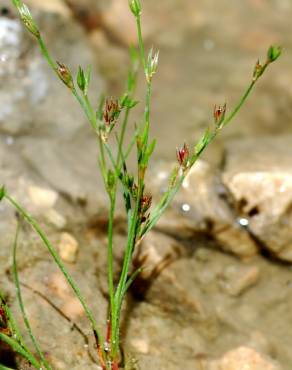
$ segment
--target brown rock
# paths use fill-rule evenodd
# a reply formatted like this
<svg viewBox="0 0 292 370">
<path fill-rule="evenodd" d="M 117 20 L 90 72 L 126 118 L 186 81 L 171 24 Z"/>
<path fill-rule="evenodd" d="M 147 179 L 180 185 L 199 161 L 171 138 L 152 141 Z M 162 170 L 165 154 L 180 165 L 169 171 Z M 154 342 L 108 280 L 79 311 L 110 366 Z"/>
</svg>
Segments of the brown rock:
<svg viewBox="0 0 292 370">
<path fill-rule="evenodd" d="M 60 256 L 62 260 L 68 263 L 74 263 L 77 261 L 76 260 L 79 247 L 77 240 L 70 234 L 65 232 L 61 234 L 61 237 L 60 242 L 58 246 Z"/>
<path fill-rule="evenodd" d="M 32 0 L 27 0 L 26 2 L 29 7 L 37 9 L 43 11 L 47 12 L 56 13 L 60 15 L 65 18 L 69 18 L 71 15 L 71 13 L 69 9 L 62 0 L 52 0 L 48 1 Z"/>
<path fill-rule="evenodd" d="M 258 266 L 239 266 L 231 265 L 226 268 L 224 272 L 224 276 L 222 281 L 221 281 L 223 289 L 231 296 L 237 296 L 241 295 L 244 291 L 248 289 L 257 283 L 259 279 L 260 275 L 260 271 Z"/>
<path fill-rule="evenodd" d="M 245 220 L 249 231 L 274 255 L 283 260 L 292 262 L 292 178 L 291 161 L 292 157 L 291 142 L 292 138 L 286 137 L 260 139 L 261 141 L 252 139 L 242 142 L 234 142 L 229 144 L 227 148 L 227 157 L 226 166 L 223 177 L 225 184 L 233 196 L 234 200 L 234 204 L 243 220 Z M 249 153 L 248 160 L 245 153 Z"/>
<path fill-rule="evenodd" d="M 226 200 L 226 190 L 220 179 L 219 175 L 210 165 L 203 161 L 198 161 L 188 175 L 183 185 L 170 208 L 162 218 L 158 225 L 163 231 L 174 235 L 178 234 L 182 237 L 188 237 L 195 234 L 202 233 L 212 235 L 222 248 L 241 257 L 250 257 L 257 253 L 257 247 L 245 228 L 238 223 L 236 215 Z M 152 180 L 152 188 L 163 190 L 166 184 L 165 175 L 169 170 L 162 167 L 155 171 L 156 175 Z M 156 190 L 155 196 L 160 197 L 159 191 Z"/>
</svg>

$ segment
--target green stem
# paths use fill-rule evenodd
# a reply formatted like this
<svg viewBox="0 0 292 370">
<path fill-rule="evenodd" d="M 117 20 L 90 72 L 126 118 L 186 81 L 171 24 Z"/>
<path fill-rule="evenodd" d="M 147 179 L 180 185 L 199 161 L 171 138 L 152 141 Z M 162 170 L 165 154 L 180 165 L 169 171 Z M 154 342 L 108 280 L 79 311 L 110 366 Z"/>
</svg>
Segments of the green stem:
<svg viewBox="0 0 292 370">
<path fill-rule="evenodd" d="M 8 319 L 9 326 L 9 330 L 13 333 L 14 337 L 17 341 L 24 349 L 26 352 L 30 353 L 30 351 L 28 347 L 25 343 L 24 339 L 17 324 L 11 311 L 7 305 L 5 301 L 1 292 L 0 293 L 0 301 L 1 305 L 3 308 Z"/>
<path fill-rule="evenodd" d="M 232 120 L 233 119 L 244 104 L 250 94 L 253 89 L 254 86 L 258 80 L 260 76 L 262 76 L 269 64 L 266 62 L 263 67 L 261 75 L 254 79 L 252 81 L 248 87 L 240 100 L 238 104 L 235 108 L 225 120 L 223 121 L 222 126 L 223 127 L 227 126 Z"/>
<path fill-rule="evenodd" d="M 82 305 L 86 315 L 90 322 L 92 326 L 92 328 L 100 343 L 102 343 L 102 338 L 98 330 L 96 321 L 91 311 L 87 305 L 77 285 L 67 270 L 67 269 L 61 260 L 58 254 L 47 238 L 45 234 L 40 227 L 33 217 L 27 212 L 10 196 L 6 192 L 5 197 L 16 209 L 21 215 L 31 226 L 37 233 L 40 237 L 46 247 L 69 284 Z"/>
<path fill-rule="evenodd" d="M 116 321 L 115 316 L 115 312 L 114 287 L 113 264 L 113 232 L 114 220 L 116 201 L 116 184 L 112 195 L 110 195 L 110 209 L 109 213 L 108 234 L 108 283 L 109 287 L 110 305 L 110 321 L 112 329 L 112 332 L 115 332 L 115 325 Z"/>
<path fill-rule="evenodd" d="M 25 350 L 20 344 L 10 337 L 1 332 L 0 333 L 0 341 L 2 341 L 4 342 L 11 347 L 14 351 L 18 353 L 23 357 L 29 361 L 29 363 L 35 367 L 35 369 L 40 370 L 41 368 L 41 364 L 35 359 L 33 355 Z"/>
<path fill-rule="evenodd" d="M 224 121 L 223 120 L 222 127 L 223 127 L 227 126 L 233 119 L 241 108 L 245 102 L 253 88 L 257 80 L 253 80 L 242 97 L 240 101 L 233 111 L 228 116 Z"/>
<path fill-rule="evenodd" d="M 136 23 L 138 34 L 138 40 L 140 55 L 144 70 L 144 72 L 147 76 L 147 64 L 146 60 L 144 44 L 143 40 L 141 22 L 141 17 L 139 14 L 136 18 Z"/>
<path fill-rule="evenodd" d="M 13 246 L 13 273 L 17 296 L 18 301 L 22 315 L 24 323 L 26 327 L 35 349 L 39 356 L 41 360 L 41 361 L 47 370 L 51 370 L 51 368 L 49 364 L 45 358 L 41 349 L 32 331 L 24 306 L 20 285 L 17 267 L 17 262 L 16 255 L 17 249 L 18 239 L 20 228 L 20 224 L 18 223 L 17 227 L 16 234 Z"/>
<path fill-rule="evenodd" d="M 54 71 L 56 74 L 56 65 L 52 58 L 51 57 L 45 44 L 41 36 L 38 38 L 38 42 L 42 53 L 45 58 L 50 66 Z"/>
</svg>

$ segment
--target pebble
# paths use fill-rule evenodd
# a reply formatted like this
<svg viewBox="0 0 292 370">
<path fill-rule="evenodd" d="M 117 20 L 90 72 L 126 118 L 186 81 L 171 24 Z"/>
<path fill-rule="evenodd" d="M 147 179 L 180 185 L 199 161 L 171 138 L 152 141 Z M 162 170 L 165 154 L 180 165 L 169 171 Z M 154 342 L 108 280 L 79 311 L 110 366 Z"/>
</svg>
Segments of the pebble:
<svg viewBox="0 0 292 370">
<path fill-rule="evenodd" d="M 54 207 L 58 199 L 58 193 L 53 190 L 36 186 L 29 186 L 28 188 L 28 192 L 31 202 L 36 206 L 40 208 L 45 208 L 49 209 Z"/>
<path fill-rule="evenodd" d="M 54 226 L 59 230 L 63 229 L 66 226 L 67 222 L 66 218 L 61 214 L 54 209 L 50 209 L 46 212 L 45 216 L 48 222 Z"/>
<path fill-rule="evenodd" d="M 134 349 L 138 352 L 142 354 L 148 354 L 149 352 L 149 344 L 146 340 L 140 339 L 133 339 L 132 341 L 131 339 L 131 344 Z"/>
<path fill-rule="evenodd" d="M 60 256 L 64 262 L 71 263 L 75 263 L 77 258 L 79 247 L 77 240 L 70 234 L 64 231 L 61 235 L 60 241 L 58 247 L 59 252 Z"/>
<path fill-rule="evenodd" d="M 206 367 L 206 370 L 281 370 L 281 367 L 273 361 L 264 356 L 253 349 L 243 346 L 230 351 L 223 355 L 221 359 L 209 362 Z"/>
</svg>

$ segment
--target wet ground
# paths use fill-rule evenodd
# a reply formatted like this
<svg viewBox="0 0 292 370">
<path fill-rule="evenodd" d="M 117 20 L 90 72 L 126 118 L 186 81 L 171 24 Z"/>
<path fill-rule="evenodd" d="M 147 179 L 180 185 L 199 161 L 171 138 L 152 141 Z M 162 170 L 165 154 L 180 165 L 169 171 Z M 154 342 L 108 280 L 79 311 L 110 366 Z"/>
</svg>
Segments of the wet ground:
<svg viewBox="0 0 292 370">
<path fill-rule="evenodd" d="M 150 270 L 160 272 L 141 277 L 129 296 L 125 309 L 123 327 L 123 346 L 131 369 L 244 370 L 219 363 L 226 352 L 243 346 L 252 348 L 264 357 L 259 365 L 248 365 L 252 370 L 275 369 L 290 370 L 292 366 L 291 343 L 291 241 L 290 230 L 292 226 L 291 147 L 292 118 L 291 25 L 292 5 L 289 0 L 247 0 L 243 2 L 174 0 L 152 1 L 143 1 L 146 42 L 160 50 L 159 72 L 155 75 L 152 111 L 152 135 L 159 139 L 151 175 L 151 190 L 157 197 L 163 187 L 164 170 L 175 157 L 175 149 L 185 141 L 192 144 L 212 121 L 213 105 L 227 102 L 228 107 L 233 107 L 250 81 L 254 65 L 258 57 L 263 61 L 269 44 L 281 44 L 284 50 L 282 58 L 269 69 L 232 125 L 225 130 L 204 157 L 213 167 L 205 173 L 199 171 L 189 190 L 184 190 L 162 223 L 145 244 L 141 253 L 146 253 Z M 0 185 L 3 181 L 11 193 L 41 221 L 54 244 L 58 246 L 63 232 L 68 233 L 76 239 L 79 250 L 73 263 L 68 266 L 101 324 L 106 316 L 106 237 L 103 232 L 106 223 L 104 195 L 101 182 L 95 174 L 96 164 L 95 140 L 70 95 L 63 91 L 43 62 L 32 40 L 24 34 L 12 14 L 0 16 L 1 35 L 0 106 Z M 96 98 L 103 89 L 110 95 L 119 95 L 123 86 L 121 79 L 127 72 L 127 45 L 133 38 L 131 18 L 127 8 L 127 1 L 116 1 L 115 5 L 103 4 L 90 19 L 85 12 L 90 1 L 69 3 L 75 12 L 75 18 L 60 0 L 48 10 L 42 1 L 30 0 L 50 46 L 58 59 L 67 63 L 75 70 L 79 65 L 94 64 L 96 87 L 91 94 Z M 28 229 L 24 229 L 19 255 L 21 277 L 26 305 L 35 331 L 55 369 L 98 369 L 89 327 L 78 303 L 39 241 Z M 15 294 L 9 271 L 11 266 L 10 249 L 16 223 L 13 211 L 5 204 L 0 205 L 0 283 L 16 313 Z M 280 172 L 286 187 L 272 188 L 270 195 L 246 175 L 260 170 L 265 173 L 265 184 L 278 181 Z M 123 220 L 119 218 L 115 262 L 119 267 L 124 239 Z M 143 103 L 144 83 L 141 75 L 136 93 Z M 65 314 L 69 321 L 36 292 L 41 292 Z M 238 230 L 238 220 L 247 220 L 250 228 Z M 233 176 L 240 174 L 251 181 L 238 184 Z M 226 187 L 231 198 L 226 200 L 221 187 Z M 182 212 L 182 205 L 191 205 L 191 212 Z M 72 322 L 77 323 L 83 332 L 72 329 Z M 242 193 L 247 203 L 239 209 Z M 139 117 L 139 106 L 134 114 L 133 121 Z M 40 193 L 38 189 L 50 189 L 51 193 Z M 80 8 L 85 15 L 80 25 Z"/>
</svg>

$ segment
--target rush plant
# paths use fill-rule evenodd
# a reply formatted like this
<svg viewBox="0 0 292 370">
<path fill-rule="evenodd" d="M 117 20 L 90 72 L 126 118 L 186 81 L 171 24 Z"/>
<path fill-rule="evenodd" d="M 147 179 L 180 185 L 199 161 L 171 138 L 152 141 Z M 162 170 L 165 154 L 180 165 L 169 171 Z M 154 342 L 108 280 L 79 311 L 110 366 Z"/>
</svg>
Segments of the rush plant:
<svg viewBox="0 0 292 370">
<path fill-rule="evenodd" d="M 7 200 L 31 226 L 41 239 L 81 303 L 91 325 L 96 344 L 100 364 L 103 370 L 117 370 L 121 366 L 119 362 L 121 309 L 128 290 L 140 270 L 130 274 L 132 257 L 136 246 L 156 224 L 182 185 L 187 174 L 209 144 L 213 141 L 220 131 L 230 123 L 247 99 L 253 88 L 268 66 L 281 55 L 280 47 L 271 46 L 268 51 L 266 61 L 262 64 L 257 61 L 249 86 L 234 109 L 228 112 L 226 104 L 214 107 L 214 121 L 195 145 L 189 146 L 185 143 L 176 152 L 177 164 L 169 175 L 168 187 L 156 205 L 152 207 L 152 198 L 146 190 L 145 177 L 151 156 L 155 148 L 156 140 L 150 139 L 152 82 L 158 67 L 159 53 L 151 49 L 146 53 L 142 35 L 141 20 L 142 9 L 140 0 L 129 0 L 129 7 L 136 21 L 138 40 L 138 49 L 131 48 L 131 67 L 128 76 L 126 93 L 119 98 L 101 99 L 97 108 L 93 105 L 89 96 L 89 87 L 91 80 L 91 69 L 80 67 L 77 76 L 73 75 L 67 65 L 54 60 L 47 48 L 41 33 L 28 8 L 21 0 L 12 0 L 24 25 L 39 45 L 41 51 L 49 66 L 79 103 L 96 137 L 99 154 L 98 163 L 109 203 L 108 226 L 108 279 L 109 313 L 105 320 L 108 326 L 105 334 L 99 329 L 95 318 L 78 287 L 52 245 L 37 222 L 16 200 L 12 198 L 4 187 L 0 188 L 0 200 Z M 28 360 L 33 367 L 51 369 L 40 349 L 32 333 L 21 296 L 16 260 L 16 240 L 14 246 L 14 278 L 21 311 L 35 349 L 35 355 L 28 349 L 15 325 L 5 301 L 1 298 L 0 325 L 0 340 L 5 342 L 17 352 Z M 120 190 L 122 192 L 127 222 L 127 236 L 120 276 L 116 282 L 114 279 L 114 263 L 113 259 L 114 237 L 114 223 L 117 195 Z M 146 87 L 144 115 L 137 126 L 129 125 L 130 112 L 137 104 L 134 95 L 139 64 L 143 69 Z M 132 152 L 136 152 L 136 173 L 129 172 L 128 157 Z M 125 145 L 125 136 L 129 130 L 130 144 Z"/>
</svg>

